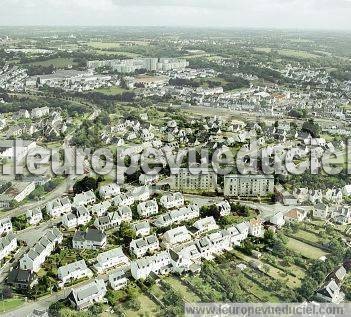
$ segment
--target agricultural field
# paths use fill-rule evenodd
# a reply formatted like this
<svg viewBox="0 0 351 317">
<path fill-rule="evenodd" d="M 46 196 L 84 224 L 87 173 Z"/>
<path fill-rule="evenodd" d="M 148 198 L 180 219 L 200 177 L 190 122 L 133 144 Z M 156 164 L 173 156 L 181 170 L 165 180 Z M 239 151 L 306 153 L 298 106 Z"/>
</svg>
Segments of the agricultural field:
<svg viewBox="0 0 351 317">
<path fill-rule="evenodd" d="M 288 239 L 287 247 L 292 250 L 298 253 L 307 258 L 312 259 L 318 259 L 322 257 L 323 256 L 327 255 L 327 252 L 313 246 L 309 245 L 305 243 L 292 238 Z"/>
<path fill-rule="evenodd" d="M 75 64 L 72 58 L 54 58 L 52 59 L 51 59 L 43 61 L 30 62 L 29 64 L 31 65 L 42 66 L 46 67 L 52 65 L 57 68 L 66 68 Z"/>
<path fill-rule="evenodd" d="M 102 42 L 92 41 L 87 43 L 88 46 L 97 49 L 105 50 L 108 49 L 114 49 L 120 47 L 120 44 L 116 42 Z"/>
<path fill-rule="evenodd" d="M 313 59 L 320 58 L 320 56 L 315 54 L 310 53 L 305 51 L 288 49 L 280 49 L 282 50 L 278 50 L 278 54 L 285 57 L 288 57 L 302 59 Z"/>
<path fill-rule="evenodd" d="M 119 95 L 126 91 L 127 90 L 120 87 L 114 86 L 113 87 L 103 88 L 99 88 L 95 90 L 95 92 L 99 92 L 108 95 Z"/>
</svg>

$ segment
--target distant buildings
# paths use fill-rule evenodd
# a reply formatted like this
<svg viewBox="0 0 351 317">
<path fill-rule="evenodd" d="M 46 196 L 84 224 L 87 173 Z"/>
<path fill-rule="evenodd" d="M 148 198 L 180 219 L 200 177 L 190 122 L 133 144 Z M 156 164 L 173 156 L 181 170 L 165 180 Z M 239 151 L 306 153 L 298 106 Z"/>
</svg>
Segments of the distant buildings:
<svg viewBox="0 0 351 317">
<path fill-rule="evenodd" d="M 181 168 L 177 174 L 171 176 L 171 181 L 170 186 L 173 191 L 189 192 L 189 193 L 193 192 L 197 193 L 202 192 L 215 192 L 217 187 L 217 174 L 213 171 L 209 171 L 201 172 L 201 168 L 193 170 L 186 168 Z"/>
<path fill-rule="evenodd" d="M 236 196 L 251 197 L 258 197 L 265 196 L 274 192 L 274 176 L 270 175 L 229 175 L 224 177 L 224 196 L 231 196 L 238 197 Z"/>
<path fill-rule="evenodd" d="M 109 67 L 116 71 L 120 73 L 132 73 L 138 70 L 144 69 L 148 71 L 164 71 L 185 69 L 189 64 L 185 59 L 169 58 L 137 58 L 139 59 L 115 60 L 93 61 L 88 61 L 87 66 L 92 69 L 103 67 Z"/>
</svg>

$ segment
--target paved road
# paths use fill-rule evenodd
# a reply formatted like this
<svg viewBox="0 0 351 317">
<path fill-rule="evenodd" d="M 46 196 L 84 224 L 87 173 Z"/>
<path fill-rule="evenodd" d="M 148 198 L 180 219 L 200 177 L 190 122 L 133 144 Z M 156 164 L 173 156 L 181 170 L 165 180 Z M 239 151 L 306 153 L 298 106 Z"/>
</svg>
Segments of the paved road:
<svg viewBox="0 0 351 317">
<path fill-rule="evenodd" d="M 13 217 L 18 216 L 22 214 L 25 214 L 29 209 L 33 209 L 39 207 L 43 207 L 47 203 L 52 200 L 56 198 L 60 197 L 68 191 L 70 187 L 72 187 L 77 180 L 84 177 L 85 175 L 77 177 L 71 176 L 65 179 L 64 182 L 57 187 L 52 191 L 46 195 L 43 199 L 37 202 L 29 203 L 13 209 L 8 211 L 4 211 L 0 212 L 0 219 L 2 219 L 8 217 Z"/>
</svg>

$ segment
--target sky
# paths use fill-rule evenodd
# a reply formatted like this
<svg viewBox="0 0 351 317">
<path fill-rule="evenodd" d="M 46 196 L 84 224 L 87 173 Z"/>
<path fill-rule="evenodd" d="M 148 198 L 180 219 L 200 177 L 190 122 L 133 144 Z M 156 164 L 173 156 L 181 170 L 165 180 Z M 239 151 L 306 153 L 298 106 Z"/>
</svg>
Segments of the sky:
<svg viewBox="0 0 351 317">
<path fill-rule="evenodd" d="M 114 26 L 172 26 L 265 28 L 319 29 L 342 30 L 351 30 L 351 0 L 0 0 L 0 26 L 32 25 L 91 26 L 99 25 Z"/>
</svg>

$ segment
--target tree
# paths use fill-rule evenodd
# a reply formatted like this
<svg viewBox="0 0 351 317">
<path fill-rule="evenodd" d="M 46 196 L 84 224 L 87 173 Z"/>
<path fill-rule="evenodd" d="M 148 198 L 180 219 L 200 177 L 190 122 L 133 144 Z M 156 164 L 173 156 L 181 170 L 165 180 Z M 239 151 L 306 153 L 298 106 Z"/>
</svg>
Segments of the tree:
<svg viewBox="0 0 351 317">
<path fill-rule="evenodd" d="M 319 136 L 321 131 L 321 129 L 319 125 L 312 119 L 307 120 L 309 121 L 304 122 L 303 126 L 302 127 L 302 131 L 305 132 L 310 133 L 313 138 L 315 138 Z"/>
<path fill-rule="evenodd" d="M 122 239 L 123 239 L 124 243 L 126 246 L 129 245 L 132 240 L 136 238 L 136 233 L 130 223 L 126 222 L 122 222 L 119 229 L 119 234 Z"/>
<path fill-rule="evenodd" d="M 79 181 L 77 181 L 73 187 L 73 190 L 75 194 L 78 194 L 87 191 L 91 190 L 95 191 L 98 187 L 98 183 L 96 179 L 92 177 L 88 177 L 88 176 L 83 179 Z"/>
<path fill-rule="evenodd" d="M 4 299 L 9 299 L 13 297 L 13 293 L 11 288 L 7 286 L 5 286 L 2 291 L 3 300 Z"/>
</svg>

